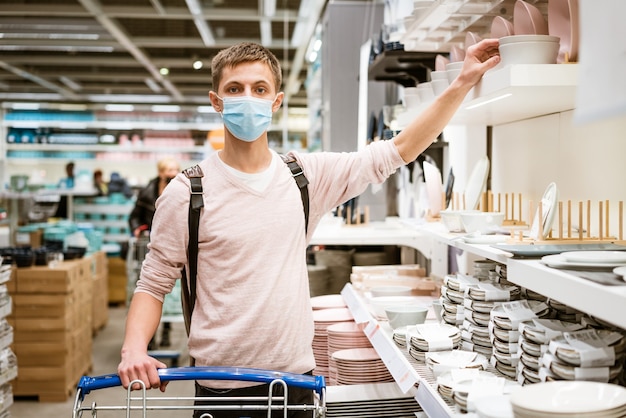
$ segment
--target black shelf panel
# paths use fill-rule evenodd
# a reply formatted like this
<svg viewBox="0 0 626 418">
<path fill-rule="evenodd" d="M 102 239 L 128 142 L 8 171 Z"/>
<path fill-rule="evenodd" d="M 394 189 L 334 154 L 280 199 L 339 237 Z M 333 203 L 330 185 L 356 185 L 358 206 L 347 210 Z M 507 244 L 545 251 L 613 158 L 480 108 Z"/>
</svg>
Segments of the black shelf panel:
<svg viewBox="0 0 626 418">
<path fill-rule="evenodd" d="M 409 52 L 402 50 L 389 50 L 381 53 L 374 59 L 370 65 L 368 72 L 368 76 L 370 80 L 379 81 L 394 81 L 406 87 L 413 87 L 420 83 L 429 81 L 429 71 L 434 71 L 435 67 L 435 60 L 437 53 L 417 52 Z"/>
</svg>

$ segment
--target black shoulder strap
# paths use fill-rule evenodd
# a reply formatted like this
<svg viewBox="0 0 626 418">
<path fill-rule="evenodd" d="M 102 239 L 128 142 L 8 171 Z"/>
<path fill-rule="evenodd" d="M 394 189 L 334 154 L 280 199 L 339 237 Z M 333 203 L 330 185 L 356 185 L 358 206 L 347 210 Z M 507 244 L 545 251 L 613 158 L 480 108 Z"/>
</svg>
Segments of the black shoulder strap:
<svg viewBox="0 0 626 418">
<path fill-rule="evenodd" d="M 309 203 L 308 186 L 309 182 L 303 172 L 302 168 L 298 163 L 296 159 L 291 156 L 286 156 L 281 154 L 281 157 L 290 169 L 293 177 L 300 190 L 303 206 L 305 218 L 305 232 L 308 232 L 309 210 Z"/>
<path fill-rule="evenodd" d="M 200 214 L 203 205 L 203 194 L 202 181 L 203 173 L 200 166 L 196 165 L 182 171 L 189 178 L 191 185 L 191 191 L 188 222 L 189 231 L 188 252 L 188 259 L 189 269 L 187 276 L 183 270 L 182 295 L 182 299 L 183 311 L 187 333 L 189 333 L 191 314 L 195 306 L 196 296 L 196 285 L 198 250 L 198 233 Z"/>
<path fill-rule="evenodd" d="M 191 315 L 195 306 L 198 251 L 198 233 L 200 214 L 203 207 L 203 190 L 201 180 L 203 176 L 203 172 L 199 166 L 195 165 L 182 171 L 189 178 L 191 185 L 191 193 L 189 209 L 189 223 L 188 261 L 189 269 L 188 273 L 183 270 L 182 285 L 182 302 L 183 312 L 187 333 L 189 334 Z M 309 182 L 295 158 L 281 155 L 284 162 L 288 165 L 297 184 L 300 190 L 304 210 L 305 220 L 305 231 L 308 231 L 309 205 L 308 187 Z"/>
</svg>

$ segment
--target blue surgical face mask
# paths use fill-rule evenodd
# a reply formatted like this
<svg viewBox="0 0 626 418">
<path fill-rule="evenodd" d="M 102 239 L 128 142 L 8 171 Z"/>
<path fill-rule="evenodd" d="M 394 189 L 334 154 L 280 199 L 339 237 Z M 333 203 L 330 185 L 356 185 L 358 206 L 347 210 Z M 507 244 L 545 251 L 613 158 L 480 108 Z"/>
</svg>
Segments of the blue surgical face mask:
<svg viewBox="0 0 626 418">
<path fill-rule="evenodd" d="M 252 142 L 259 138 L 269 127 L 272 119 L 272 106 L 275 101 L 257 98 L 249 96 L 225 97 L 223 98 L 216 96 L 223 101 L 222 118 L 227 129 L 237 138 L 246 142 Z"/>
</svg>

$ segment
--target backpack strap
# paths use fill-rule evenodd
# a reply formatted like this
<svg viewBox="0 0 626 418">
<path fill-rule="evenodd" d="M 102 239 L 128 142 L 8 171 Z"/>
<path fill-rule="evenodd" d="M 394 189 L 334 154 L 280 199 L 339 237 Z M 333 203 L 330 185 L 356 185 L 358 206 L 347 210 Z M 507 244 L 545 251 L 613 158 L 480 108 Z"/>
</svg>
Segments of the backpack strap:
<svg viewBox="0 0 626 418">
<path fill-rule="evenodd" d="M 188 258 L 189 270 L 186 275 L 184 270 L 183 272 L 182 301 L 185 324 L 188 334 L 190 328 L 191 314 L 195 306 L 196 296 L 196 286 L 198 251 L 198 233 L 200 214 L 204 205 L 203 200 L 203 194 L 202 181 L 203 173 L 199 165 L 195 165 L 182 171 L 190 179 L 191 189 L 188 223 L 189 230 L 188 253 Z"/>
<path fill-rule="evenodd" d="M 308 186 L 309 182 L 303 172 L 302 168 L 293 156 L 280 155 L 291 171 L 293 177 L 300 190 L 303 205 L 305 220 L 305 233 L 308 232 L 309 210 L 309 201 Z"/>
</svg>

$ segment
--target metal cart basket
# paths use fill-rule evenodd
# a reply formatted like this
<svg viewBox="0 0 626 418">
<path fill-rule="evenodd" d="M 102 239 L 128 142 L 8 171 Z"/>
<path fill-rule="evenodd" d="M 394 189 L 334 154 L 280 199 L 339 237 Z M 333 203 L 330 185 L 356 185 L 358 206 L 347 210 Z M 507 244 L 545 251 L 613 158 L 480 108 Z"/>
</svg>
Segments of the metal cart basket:
<svg viewBox="0 0 626 418">
<path fill-rule="evenodd" d="M 86 417 L 97 417 L 98 411 L 112 411 L 123 412 L 127 418 L 133 416 L 147 417 L 150 410 L 189 411 L 184 416 L 191 417 L 193 409 L 199 408 L 192 405 L 195 400 L 216 402 L 209 408 L 216 410 L 266 411 L 270 418 L 272 411 L 280 411 L 286 418 L 289 411 L 310 411 L 313 418 L 325 418 L 325 381 L 323 376 L 314 376 L 250 368 L 224 367 L 179 367 L 158 370 L 162 382 L 190 380 L 234 380 L 269 384 L 268 396 L 252 397 L 222 397 L 208 398 L 155 396 L 151 397 L 146 395 L 147 391 L 143 382 L 137 381 L 130 383 L 140 383 L 141 389 L 137 391 L 126 390 L 125 405 L 99 405 L 94 402 L 88 404 L 86 397 L 94 390 L 121 386 L 121 381 L 118 375 L 112 374 L 94 377 L 84 376 L 78 382 L 72 418 L 80 418 L 86 410 Z M 287 398 L 289 386 L 313 391 L 313 405 L 298 405 L 288 404 Z M 280 385 L 284 391 L 284 395 L 273 394 L 273 389 Z M 212 418 L 208 413 L 202 418 Z"/>
</svg>

